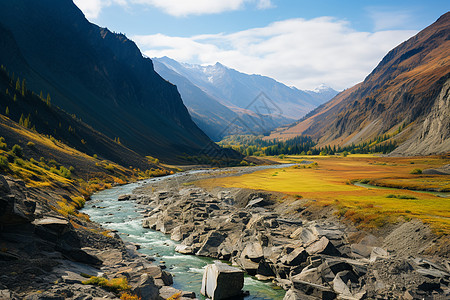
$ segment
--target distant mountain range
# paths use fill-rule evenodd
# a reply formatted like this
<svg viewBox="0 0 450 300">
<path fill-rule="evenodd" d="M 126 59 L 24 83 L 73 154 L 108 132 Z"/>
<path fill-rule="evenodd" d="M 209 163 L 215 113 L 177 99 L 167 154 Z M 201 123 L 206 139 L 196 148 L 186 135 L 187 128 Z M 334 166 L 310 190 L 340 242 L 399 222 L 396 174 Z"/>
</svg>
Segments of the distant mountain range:
<svg viewBox="0 0 450 300">
<path fill-rule="evenodd" d="M 450 152 L 450 13 L 446 13 L 431 25 L 389 52 L 367 78 L 361 83 L 340 93 L 330 101 L 322 105 L 293 125 L 278 129 L 271 134 L 270 138 L 286 139 L 300 135 L 310 135 L 319 141 L 319 146 L 330 145 L 346 146 L 375 140 L 387 142 L 395 142 L 400 146 L 391 154 L 396 155 L 423 155 Z"/>
<path fill-rule="evenodd" d="M 293 122 L 321 104 L 327 101 L 338 93 L 333 89 L 323 86 L 314 91 L 303 91 L 287 86 L 268 77 L 257 75 L 250 75 L 242 73 L 218 63 L 213 66 L 204 66 L 181 63 L 167 57 L 153 59 L 156 72 L 171 83 L 176 84 L 185 104 L 197 125 L 213 139 L 218 140 L 229 134 L 265 134 L 282 125 L 289 124 Z"/>
<path fill-rule="evenodd" d="M 151 155 L 172 163 L 183 162 L 182 156 L 200 154 L 206 149 L 211 153 L 222 154 L 220 149 L 204 134 L 192 120 L 175 86 L 164 80 L 154 71 L 152 61 L 143 57 L 137 46 L 123 35 L 113 33 L 88 22 L 82 13 L 71 0 L 17 0 L 0 2 L 0 63 L 22 80 L 26 79 L 28 88 L 37 93 L 42 92 L 51 96 L 51 102 L 80 119 L 111 139 L 119 139 L 123 145 L 142 155 Z"/>
</svg>

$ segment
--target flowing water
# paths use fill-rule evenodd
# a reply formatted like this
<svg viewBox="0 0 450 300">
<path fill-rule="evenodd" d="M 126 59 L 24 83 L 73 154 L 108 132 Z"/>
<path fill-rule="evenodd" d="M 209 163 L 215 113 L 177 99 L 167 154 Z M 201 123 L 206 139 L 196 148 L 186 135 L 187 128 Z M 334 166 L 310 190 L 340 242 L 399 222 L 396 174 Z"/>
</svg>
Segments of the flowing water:
<svg viewBox="0 0 450 300">
<path fill-rule="evenodd" d="M 354 182 L 356 183 L 352 183 L 356 186 L 362 187 L 370 189 L 378 189 L 391 190 L 395 190 L 399 191 L 404 190 L 421 193 L 429 194 L 434 195 L 440 197 L 446 198 L 450 198 L 450 192 L 440 192 L 432 191 L 416 190 L 404 189 L 394 188 L 379 186 L 372 185 L 359 182 Z"/>
<path fill-rule="evenodd" d="M 176 243 L 170 240 L 169 236 L 157 231 L 146 229 L 142 227 L 142 216 L 138 212 L 139 206 L 132 201 L 116 201 L 120 195 L 132 193 L 134 189 L 150 181 L 146 180 L 141 182 L 124 185 L 99 192 L 92 196 L 92 200 L 87 202 L 83 212 L 89 215 L 92 220 L 100 224 L 106 229 L 117 230 L 123 240 L 130 242 L 141 244 L 140 252 L 151 256 L 156 259 L 155 263 L 165 264 L 170 272 L 174 277 L 174 282 L 173 287 L 185 291 L 194 291 L 199 299 L 204 299 L 200 293 L 203 271 L 203 267 L 212 262 L 212 259 L 190 255 L 177 254 L 174 250 Z M 277 289 L 271 283 L 259 281 L 254 278 L 249 276 L 245 276 L 244 285 L 244 290 L 251 293 L 244 299 L 283 299 L 285 293 L 283 290 Z M 151 181 L 157 181 L 178 176 L 183 173 L 152 179 Z M 289 165 L 277 166 L 269 166 L 272 168 L 288 167 Z M 269 167 L 265 166 L 264 168 L 260 167 L 253 167 L 261 170 Z M 201 171 L 189 171 L 192 172 L 203 172 Z"/>
</svg>

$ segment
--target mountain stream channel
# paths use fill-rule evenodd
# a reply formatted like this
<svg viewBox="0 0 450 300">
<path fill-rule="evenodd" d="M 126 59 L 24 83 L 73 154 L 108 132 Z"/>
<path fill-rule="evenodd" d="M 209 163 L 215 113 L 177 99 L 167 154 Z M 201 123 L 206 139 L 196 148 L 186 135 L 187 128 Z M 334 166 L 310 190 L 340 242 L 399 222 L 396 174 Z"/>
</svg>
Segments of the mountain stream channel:
<svg viewBox="0 0 450 300">
<path fill-rule="evenodd" d="M 155 263 L 160 263 L 166 265 L 168 270 L 174 277 L 173 287 L 180 290 L 195 292 L 199 299 L 205 299 L 200 292 L 204 267 L 215 260 L 209 258 L 175 253 L 176 242 L 170 240 L 170 236 L 154 230 L 143 228 L 142 223 L 143 216 L 139 213 L 140 207 L 133 201 L 118 201 L 119 195 L 130 194 L 137 188 L 151 182 L 160 181 L 191 173 L 211 172 L 211 170 L 193 170 L 166 176 L 144 180 L 139 182 L 119 186 L 99 192 L 93 195 L 82 211 L 90 216 L 91 220 L 101 224 L 105 229 L 116 230 L 124 241 L 140 244 L 140 252 L 155 258 Z M 250 293 L 244 299 L 283 299 L 285 291 L 268 282 L 260 281 L 253 277 L 245 274 L 243 290 Z M 292 164 L 249 167 L 254 171 L 271 168 L 282 168 L 294 165 Z"/>
</svg>

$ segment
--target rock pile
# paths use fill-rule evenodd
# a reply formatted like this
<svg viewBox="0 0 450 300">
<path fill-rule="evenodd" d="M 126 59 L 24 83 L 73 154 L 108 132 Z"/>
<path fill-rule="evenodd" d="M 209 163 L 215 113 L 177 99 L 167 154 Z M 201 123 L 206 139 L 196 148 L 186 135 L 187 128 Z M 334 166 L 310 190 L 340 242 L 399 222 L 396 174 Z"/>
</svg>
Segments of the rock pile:
<svg viewBox="0 0 450 300">
<path fill-rule="evenodd" d="M 299 214 L 282 215 L 275 213 L 274 203 L 266 198 L 254 195 L 245 201 L 244 205 L 236 205 L 240 200 L 234 199 L 230 192 L 222 190 L 215 196 L 199 188 L 181 188 L 183 189 L 160 190 L 150 193 L 136 195 L 136 200 L 144 209 L 143 226 L 169 234 L 173 240 L 181 242 L 175 249 L 180 253 L 211 257 L 229 261 L 261 280 L 271 280 L 288 291 L 285 299 L 364 299 L 383 299 L 402 298 L 411 299 L 433 297 L 433 295 L 450 296 L 449 284 L 450 276 L 448 267 L 439 265 L 427 260 L 409 257 L 398 257 L 382 248 L 378 239 L 366 233 L 357 241 L 349 242 L 349 236 L 357 236 L 356 231 L 334 219 L 324 219 L 308 221 Z"/>
<path fill-rule="evenodd" d="M 152 264 L 152 258 L 138 253 L 136 245 L 126 244 L 115 234 L 103 235 L 99 233 L 103 230 L 93 223 L 79 224 L 80 220 L 70 217 L 64 217 L 50 208 L 46 197 L 62 197 L 56 194 L 50 195 L 38 190 L 27 188 L 23 181 L 0 176 L 0 299 L 25 299 L 29 300 L 50 299 L 119 299 L 118 295 L 98 286 L 81 284 L 90 276 L 98 276 L 110 279 L 122 277 L 127 279 L 133 293 L 145 299 L 157 300 L 169 298 L 177 294 L 179 299 L 188 299 L 195 298 L 195 294 L 182 292 L 171 287 L 173 281 L 171 275 L 159 266 Z M 82 225 L 89 226 L 89 230 L 74 227 Z"/>
</svg>

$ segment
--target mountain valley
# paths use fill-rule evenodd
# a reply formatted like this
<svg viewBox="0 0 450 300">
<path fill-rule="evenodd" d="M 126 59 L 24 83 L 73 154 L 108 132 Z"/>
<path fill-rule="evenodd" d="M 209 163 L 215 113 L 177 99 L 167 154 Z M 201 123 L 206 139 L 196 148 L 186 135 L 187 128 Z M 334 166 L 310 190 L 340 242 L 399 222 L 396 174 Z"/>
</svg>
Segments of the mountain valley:
<svg viewBox="0 0 450 300">
<path fill-rule="evenodd" d="M 332 52 L 357 44 L 368 58 L 380 49 L 370 40 L 399 34 L 403 31 L 376 28 L 369 33 L 351 28 L 351 12 L 360 10 L 358 20 L 367 19 L 369 8 L 359 2 L 341 3 L 349 20 L 322 16 L 308 20 L 298 4 L 290 3 L 288 9 L 296 19 L 282 21 L 286 14 L 283 1 L 243 1 L 221 13 L 219 2 L 47 0 L 0 1 L 0 300 L 132 300 L 245 299 L 250 300 L 359 299 L 449 299 L 450 291 L 450 12 L 387 53 L 363 82 L 339 92 L 323 84 L 313 90 L 300 90 L 266 76 L 246 74 L 220 64 L 202 65 L 180 62 L 163 55 L 212 60 L 230 63 L 230 59 L 254 55 L 255 61 L 269 66 L 272 57 L 291 82 L 316 82 L 324 68 L 332 75 Z M 155 52 L 142 50 L 124 34 L 102 27 L 110 19 L 112 28 L 148 34 Z M 259 22 L 256 16 L 270 18 L 272 25 L 228 34 L 230 24 L 237 27 Z M 285 65 L 297 66 L 306 57 L 301 47 L 307 49 L 307 70 L 293 71 Z M 331 56 L 315 61 L 317 42 Z M 340 79 L 321 74 L 333 87 Z M 349 69 L 344 60 L 339 62 L 344 78 Z M 250 17 L 240 24 L 229 22 L 238 16 Z M 324 39 L 323 25 L 334 35 Z M 203 44 L 219 37 L 221 45 Z M 428 19 L 412 18 L 417 27 Z M 162 53 L 161 58 L 150 58 L 150 53 Z M 362 63 L 357 54 L 350 64 Z M 364 46 L 355 42 L 355 35 L 364 42 Z M 201 27 L 201 35 L 190 35 Z M 401 13 L 389 4 L 385 8 Z M 211 34 L 220 27 L 223 33 Z M 335 39 L 344 36 L 345 44 Z"/>
<path fill-rule="evenodd" d="M 219 140 L 228 135 L 243 134 L 266 135 L 272 130 L 280 126 L 290 124 L 314 108 L 327 101 L 337 94 L 333 89 L 323 86 L 315 91 L 302 91 L 293 87 L 289 87 L 268 77 L 256 75 L 248 75 L 229 68 L 219 63 L 212 66 L 206 66 L 183 64 L 167 57 L 153 59 L 156 71 L 164 78 L 177 86 L 184 101 L 195 121 L 212 139 Z"/>
</svg>

